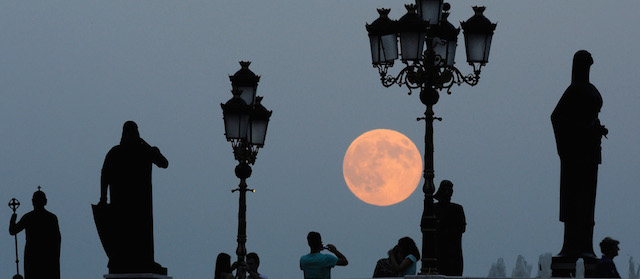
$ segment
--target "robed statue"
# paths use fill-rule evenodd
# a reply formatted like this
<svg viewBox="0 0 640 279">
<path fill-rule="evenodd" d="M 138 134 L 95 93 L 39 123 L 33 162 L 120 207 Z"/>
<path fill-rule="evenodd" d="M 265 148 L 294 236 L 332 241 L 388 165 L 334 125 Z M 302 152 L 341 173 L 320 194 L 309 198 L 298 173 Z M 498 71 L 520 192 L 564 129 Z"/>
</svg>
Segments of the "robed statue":
<svg viewBox="0 0 640 279">
<path fill-rule="evenodd" d="M 17 217 L 15 211 L 11 216 L 9 229 L 10 235 L 15 235 L 24 230 L 26 241 L 24 251 L 24 279 L 60 279 L 60 257 L 61 237 L 57 216 L 44 208 L 47 203 L 46 194 L 39 189 L 33 194 L 32 201 L 34 210 L 27 213 L 16 223 Z"/>
<path fill-rule="evenodd" d="M 107 154 L 102 168 L 100 193 L 100 201 L 97 205 L 93 205 L 94 217 L 100 238 L 109 260 L 108 266 L 110 274 L 119 273 L 150 273 L 166 275 L 168 270 L 155 262 L 154 255 L 152 199 L 152 165 L 154 164 L 161 168 L 168 168 L 168 162 L 157 147 L 152 147 L 140 137 L 137 124 L 132 121 L 128 121 L 123 125 L 122 137 L 119 145 L 113 147 Z M 109 195 L 109 203 L 107 203 L 107 191 Z"/>
<path fill-rule="evenodd" d="M 551 116 L 551 120 L 555 136 L 558 154 L 560 158 L 560 211 L 559 218 L 564 224 L 564 241 L 562 249 L 558 256 L 563 257 L 588 258 L 596 258 L 593 248 L 593 238 L 594 216 L 598 171 L 598 166 L 601 162 L 601 137 L 607 135 L 608 131 L 600 122 L 598 115 L 603 104 L 602 98 L 599 92 L 589 79 L 590 68 L 593 63 L 593 59 L 590 53 L 584 50 L 580 50 L 574 54 L 571 83 L 560 99 Z"/>
</svg>

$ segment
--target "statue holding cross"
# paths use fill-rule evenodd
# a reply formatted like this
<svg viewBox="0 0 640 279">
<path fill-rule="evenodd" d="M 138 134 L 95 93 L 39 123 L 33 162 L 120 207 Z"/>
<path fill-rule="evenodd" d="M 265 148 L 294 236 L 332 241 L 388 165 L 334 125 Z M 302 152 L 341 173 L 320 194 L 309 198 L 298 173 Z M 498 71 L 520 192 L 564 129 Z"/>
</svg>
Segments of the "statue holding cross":
<svg viewBox="0 0 640 279">
<path fill-rule="evenodd" d="M 14 212 L 11 216 L 9 230 L 10 234 L 15 236 L 24 229 L 26 232 L 26 241 L 24 251 L 24 272 L 27 279 L 60 279 L 60 249 L 61 239 L 58 221 L 56 215 L 46 210 L 47 199 L 45 193 L 41 191 L 41 187 L 38 185 L 38 190 L 33 195 L 32 202 L 35 209 L 27 213 L 16 223 L 17 217 L 16 211 L 20 204 L 18 200 L 14 198 L 10 201 L 9 206 Z M 16 238 L 16 266 L 18 270 L 17 236 Z M 13 278 L 22 278 L 19 274 L 19 269 L 17 275 Z"/>
</svg>

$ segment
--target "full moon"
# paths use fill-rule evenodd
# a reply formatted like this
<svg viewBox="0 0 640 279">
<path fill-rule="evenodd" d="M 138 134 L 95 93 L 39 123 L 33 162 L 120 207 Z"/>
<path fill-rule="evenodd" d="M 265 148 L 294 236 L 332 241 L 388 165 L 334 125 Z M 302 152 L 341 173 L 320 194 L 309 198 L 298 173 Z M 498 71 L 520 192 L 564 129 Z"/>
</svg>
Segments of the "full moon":
<svg viewBox="0 0 640 279">
<path fill-rule="evenodd" d="M 377 129 L 365 133 L 354 140 L 346 151 L 343 163 L 343 174 L 347 185 L 352 193 L 361 200 L 367 203 L 380 206 L 387 206 L 401 202 L 411 195 L 420 182 L 422 171 L 422 162 L 420 154 L 414 143 L 404 135 L 396 131 L 385 129 Z"/>
</svg>

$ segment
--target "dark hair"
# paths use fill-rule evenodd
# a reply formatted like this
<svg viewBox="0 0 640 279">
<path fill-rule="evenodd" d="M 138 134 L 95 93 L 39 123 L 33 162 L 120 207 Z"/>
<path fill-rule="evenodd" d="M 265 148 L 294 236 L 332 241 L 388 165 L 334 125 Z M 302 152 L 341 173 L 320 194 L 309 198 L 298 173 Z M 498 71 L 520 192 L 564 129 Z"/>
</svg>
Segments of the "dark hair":
<svg viewBox="0 0 640 279">
<path fill-rule="evenodd" d="M 256 260 L 255 261 L 258 266 L 260 264 L 260 260 L 258 255 L 254 252 L 251 252 L 246 255 L 247 260 L 250 259 Z"/>
<path fill-rule="evenodd" d="M 223 273 L 231 273 L 231 264 L 230 262 L 231 258 L 229 254 L 224 253 L 220 253 L 217 257 L 215 269 L 214 278 L 220 278 L 219 276 Z"/>
<path fill-rule="evenodd" d="M 411 238 L 407 237 L 402 237 L 398 242 L 398 246 L 403 252 L 403 257 L 405 257 L 410 254 L 414 255 L 414 256 L 418 261 L 420 258 L 420 253 L 415 243 Z"/>
<path fill-rule="evenodd" d="M 608 253 L 610 249 L 618 245 L 619 243 L 620 242 L 609 237 L 605 237 L 600 243 L 601 252 L 604 254 Z"/>
<path fill-rule="evenodd" d="M 433 198 L 439 201 L 441 201 L 450 200 L 453 192 L 453 184 L 451 181 L 447 180 L 442 180 L 438 189 L 434 195 L 433 194 Z"/>
<path fill-rule="evenodd" d="M 312 231 L 310 232 L 309 232 L 307 237 L 308 243 L 311 248 L 317 248 L 322 246 L 322 243 L 321 236 L 318 232 Z"/>
</svg>

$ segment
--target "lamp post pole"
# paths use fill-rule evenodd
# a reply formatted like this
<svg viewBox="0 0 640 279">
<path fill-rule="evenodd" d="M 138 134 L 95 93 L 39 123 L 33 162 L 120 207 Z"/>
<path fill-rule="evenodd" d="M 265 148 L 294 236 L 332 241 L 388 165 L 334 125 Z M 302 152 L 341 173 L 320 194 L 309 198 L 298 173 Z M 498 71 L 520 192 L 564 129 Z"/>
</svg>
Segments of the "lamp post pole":
<svg viewBox="0 0 640 279">
<path fill-rule="evenodd" d="M 232 192 L 239 191 L 239 201 L 238 222 L 237 245 L 236 254 L 238 258 L 237 277 L 243 279 L 244 279 L 246 274 L 243 265 L 239 265 L 245 262 L 245 257 L 247 253 L 246 246 L 246 191 L 254 191 L 247 188 L 246 180 L 251 174 L 251 167 L 245 162 L 240 162 L 236 167 L 235 171 L 238 178 L 240 178 L 240 183 L 237 189 L 232 190 Z"/>
<path fill-rule="evenodd" d="M 464 83 L 474 86 L 478 83 L 481 68 L 487 63 L 491 41 L 496 25 L 483 16 L 484 7 L 474 7 L 475 15 L 460 24 L 464 30 L 467 61 L 473 68 L 473 74 L 463 75 L 454 65 L 457 37 L 460 30 L 447 21 L 450 5 L 442 0 L 416 0 L 415 4 L 405 5 L 407 13 L 397 21 L 387 18 L 391 9 L 377 9 L 380 17 L 366 27 L 369 35 L 373 66 L 378 69 L 382 86 L 389 87 L 393 85 L 406 86 L 411 94 L 412 90 L 420 89 L 420 100 L 426 107 L 424 116 L 417 119 L 425 121 L 424 185 L 423 190 L 425 196 L 423 212 L 421 217 L 422 247 L 422 267 L 419 274 L 438 274 L 438 224 L 435 214 L 433 197 L 435 190 L 433 127 L 434 120 L 443 120 L 434 116 L 433 106 L 439 101 L 439 90 L 445 90 L 449 95 L 453 85 L 460 85 Z M 396 76 L 386 74 L 400 56 L 402 62 L 406 65 Z M 398 40 L 401 48 L 402 56 L 398 51 Z M 423 51 L 425 44 L 427 49 Z"/>
<path fill-rule="evenodd" d="M 434 118 L 433 103 L 426 106 L 425 117 L 421 119 L 425 121 L 425 133 L 424 176 L 423 192 L 425 196 L 422 216 L 420 226 L 422 234 L 422 267 L 420 271 L 421 274 L 438 274 L 437 253 L 437 222 L 434 210 L 434 204 L 433 195 L 435 191 L 434 176 L 435 178 L 434 163 L 433 124 L 435 119 L 440 119 L 435 117 Z M 432 93 L 438 93 L 434 89 Z"/>
<path fill-rule="evenodd" d="M 261 103 L 262 97 L 256 95 L 257 85 L 260 77 L 248 69 L 250 62 L 242 61 L 240 70 L 230 77 L 233 96 L 227 103 L 221 104 L 225 128 L 225 137 L 232 145 L 234 156 L 238 163 L 235 169 L 235 174 L 240 180 L 238 187 L 231 192 L 239 191 L 239 199 L 237 244 L 236 254 L 238 258 L 236 277 L 242 279 L 246 278 L 245 257 L 247 253 L 246 244 L 247 237 L 246 232 L 246 195 L 247 191 L 255 192 L 247 187 L 246 179 L 250 177 L 252 172 L 250 165 L 254 164 L 257 156 L 258 150 L 264 146 L 268 124 L 272 111 L 267 110 Z"/>
</svg>

